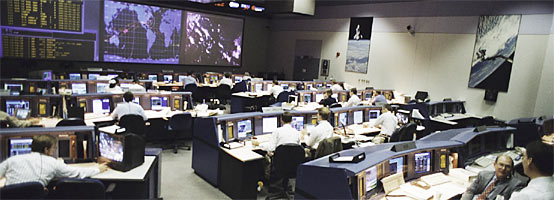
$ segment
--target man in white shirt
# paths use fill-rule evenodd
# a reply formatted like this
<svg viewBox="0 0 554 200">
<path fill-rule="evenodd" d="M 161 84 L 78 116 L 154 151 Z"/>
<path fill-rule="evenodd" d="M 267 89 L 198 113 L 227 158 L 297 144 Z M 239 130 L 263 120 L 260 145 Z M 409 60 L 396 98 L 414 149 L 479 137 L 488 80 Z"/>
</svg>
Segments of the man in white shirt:
<svg viewBox="0 0 554 200">
<path fill-rule="evenodd" d="M 146 92 L 146 90 L 143 86 L 139 84 L 139 80 L 138 79 L 134 79 L 136 80 L 133 80 L 133 82 L 129 87 L 129 91 L 132 92 Z"/>
<path fill-rule="evenodd" d="M 381 135 L 388 137 L 390 137 L 393 133 L 398 123 L 398 120 L 395 115 L 390 112 L 391 108 L 390 104 L 386 104 L 382 106 L 381 115 L 372 123 L 371 124 L 372 127 L 378 127 L 381 129 L 380 134 Z"/>
<path fill-rule="evenodd" d="M 75 178 L 83 178 L 92 176 L 105 171 L 108 169 L 106 164 L 102 164 L 97 167 L 87 168 L 81 168 L 71 167 L 67 165 L 62 161 L 57 160 L 53 157 L 57 142 L 55 137 L 51 135 L 39 135 L 32 138 L 31 153 L 27 154 L 13 156 L 0 163 L 0 178 L 5 177 L 6 181 L 5 185 L 9 185 L 30 182 L 39 182 L 45 187 L 54 178 L 70 177 Z"/>
<path fill-rule="evenodd" d="M 510 199 L 513 200 L 550 200 L 554 199 L 554 179 L 553 175 L 554 171 L 554 151 L 553 146 L 544 143 L 540 141 L 535 141 L 530 143 L 526 146 L 526 150 L 523 154 L 523 158 L 522 163 L 525 174 L 531 179 L 527 186 L 518 192 L 513 193 Z"/>
<path fill-rule="evenodd" d="M 144 121 L 148 120 L 147 116 L 145 115 L 144 110 L 141 106 L 137 104 L 132 102 L 132 101 L 134 97 L 132 93 L 130 92 L 125 92 L 123 96 L 124 102 L 117 105 L 117 106 L 114 110 L 111 116 L 114 120 L 119 120 L 123 116 L 129 114 L 133 114 L 138 115 L 143 117 Z"/>
<path fill-rule="evenodd" d="M 308 132 L 308 137 L 305 141 L 306 145 L 311 148 L 316 150 L 318 146 L 321 141 L 327 138 L 329 138 L 333 136 L 333 129 L 332 125 L 328 122 L 328 120 L 331 114 L 329 108 L 325 107 L 323 107 L 318 109 L 318 125 L 311 130 L 312 131 Z M 303 138 L 304 136 L 307 132 L 303 130 Z"/>
<path fill-rule="evenodd" d="M 332 81 L 333 85 L 331 86 L 331 90 L 344 90 L 342 86 L 338 84 L 336 80 L 334 80 Z"/>
<path fill-rule="evenodd" d="M 346 104 L 345 103 L 344 107 L 349 107 L 358 106 L 361 100 L 360 99 L 357 95 L 357 89 L 355 88 L 351 88 L 350 91 L 350 97 Z"/>
<path fill-rule="evenodd" d="M 189 84 L 193 84 L 198 85 L 197 81 L 192 71 L 187 73 L 189 74 L 186 76 L 185 77 L 183 81 L 183 86 L 185 86 Z"/>
<path fill-rule="evenodd" d="M 387 103 L 386 97 L 384 96 L 382 91 L 377 92 L 377 91 L 374 90 L 373 93 L 373 97 L 371 101 L 372 106 L 373 105 L 376 105 L 378 103 Z"/>
<path fill-rule="evenodd" d="M 277 80 L 273 80 L 273 85 L 270 89 L 269 91 L 273 96 L 276 100 L 278 96 L 281 92 L 285 91 L 284 90 L 283 87 L 279 85 Z"/>
<path fill-rule="evenodd" d="M 109 87 L 105 88 L 105 90 L 103 90 L 107 93 L 119 93 L 119 94 L 123 92 L 119 85 L 118 86 L 119 82 L 117 78 L 114 78 L 109 81 Z"/>
<path fill-rule="evenodd" d="M 230 88 L 233 88 L 233 81 L 229 78 L 231 78 L 231 74 L 229 73 L 225 73 L 224 76 L 224 78 L 220 80 L 219 84 L 218 85 L 218 86 L 222 84 L 229 85 Z"/>
<path fill-rule="evenodd" d="M 291 126 L 292 118 L 292 114 L 289 112 L 284 112 L 281 118 L 282 126 L 278 128 L 273 132 L 269 141 L 268 142 L 260 143 L 254 139 L 251 143 L 255 146 L 260 146 L 261 149 L 268 152 L 273 152 L 279 145 L 284 144 L 291 143 L 300 144 L 300 133 L 296 129 Z"/>
</svg>

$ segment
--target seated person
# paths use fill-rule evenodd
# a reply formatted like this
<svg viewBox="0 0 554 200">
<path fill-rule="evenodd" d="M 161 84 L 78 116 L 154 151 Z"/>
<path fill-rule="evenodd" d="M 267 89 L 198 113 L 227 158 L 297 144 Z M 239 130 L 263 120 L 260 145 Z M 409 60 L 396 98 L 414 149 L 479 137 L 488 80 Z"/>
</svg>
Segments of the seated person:
<svg viewBox="0 0 554 200">
<path fill-rule="evenodd" d="M 268 142 L 262 143 L 257 142 L 259 141 L 253 140 L 252 143 L 255 146 L 260 146 L 262 150 L 269 152 L 274 152 L 278 145 L 290 143 L 300 144 L 300 133 L 296 129 L 291 126 L 292 118 L 292 114 L 289 112 L 284 112 L 281 119 L 282 126 L 278 128 L 272 133 L 271 138 Z"/>
<path fill-rule="evenodd" d="M 139 84 L 139 80 L 138 79 L 134 79 L 132 83 L 129 87 L 129 91 L 132 92 L 146 92 L 146 91 L 145 87 Z"/>
<path fill-rule="evenodd" d="M 125 92 L 123 96 L 124 101 L 123 103 L 119 103 L 112 113 L 111 116 L 114 120 L 120 120 L 122 116 L 129 114 L 133 114 L 138 115 L 143 117 L 144 121 L 148 120 L 147 116 L 145 115 L 144 110 L 141 106 L 131 101 L 135 98 L 134 97 L 133 93 L 129 92 Z"/>
<path fill-rule="evenodd" d="M 331 114 L 330 110 L 326 107 L 323 107 L 318 109 L 317 120 L 318 118 L 318 125 L 313 128 L 309 133 L 305 130 L 302 131 L 302 136 L 308 148 L 309 149 L 313 149 L 313 150 L 317 149 L 318 146 L 321 141 L 325 139 L 329 138 L 333 136 L 333 127 L 329 122 L 328 120 Z M 307 137 L 306 139 L 306 135 L 307 133 Z"/>
<path fill-rule="evenodd" d="M 391 107 L 389 104 L 384 104 L 381 110 L 381 114 L 376 120 L 371 122 L 369 126 L 381 128 L 381 130 L 378 136 L 386 138 L 391 137 L 397 126 L 398 122 L 398 121 L 397 117 L 391 112 L 390 113 Z"/>
<path fill-rule="evenodd" d="M 378 91 L 373 90 L 373 97 L 371 101 L 371 104 L 374 105 L 377 103 L 387 103 L 387 101 L 382 91 L 376 92 Z"/>
<path fill-rule="evenodd" d="M 221 79 L 218 85 L 218 86 L 222 84 L 228 85 L 232 90 L 233 86 L 233 81 L 231 79 L 231 74 L 229 73 L 225 73 L 224 76 L 225 77 Z"/>
<path fill-rule="evenodd" d="M 9 114 L 3 111 L 0 111 L 0 120 L 1 122 L 5 122 L 10 128 L 19 128 L 28 127 L 33 125 L 37 125 L 40 123 L 40 119 L 36 118 L 34 118 L 26 120 L 20 120 L 15 117 L 10 116 Z"/>
<path fill-rule="evenodd" d="M 491 200 L 498 199 L 498 196 L 502 196 L 502 199 L 509 199 L 513 191 L 519 190 L 525 186 L 525 184 L 522 180 L 513 177 L 512 168 L 513 170 L 513 161 L 510 156 L 505 155 L 501 155 L 496 158 L 494 165 L 495 171 L 483 171 L 479 172 L 477 178 L 470 186 L 462 196 L 460 200 Z"/>
<path fill-rule="evenodd" d="M 327 89 L 324 94 L 324 99 L 323 99 L 318 103 L 326 107 L 330 107 L 329 106 L 335 103 L 337 103 L 337 101 L 336 99 L 332 97 L 333 93 L 331 89 Z"/>
<path fill-rule="evenodd" d="M 273 85 L 270 89 L 269 91 L 271 95 L 272 94 L 275 99 L 277 99 L 278 95 L 282 92 L 284 91 L 283 87 L 279 85 L 277 80 L 273 80 Z"/>
<path fill-rule="evenodd" d="M 105 92 L 108 93 L 121 93 L 123 92 L 119 85 L 117 84 L 119 84 L 119 80 L 116 78 L 112 78 L 109 82 L 109 87 L 107 88 L 105 88 Z"/>
<path fill-rule="evenodd" d="M 336 80 L 333 80 L 332 83 L 333 85 L 331 86 L 331 90 L 343 90 L 343 87 L 342 86 L 338 84 Z"/>
<path fill-rule="evenodd" d="M 529 143 L 526 147 L 526 150 L 523 154 L 522 163 L 525 175 L 526 175 L 531 179 L 527 186 L 521 190 L 512 194 L 510 200 L 550 200 L 554 199 L 554 177 L 552 176 L 554 172 L 554 151 L 553 146 L 537 141 Z"/>
<path fill-rule="evenodd" d="M 357 106 L 359 105 L 361 100 L 360 99 L 357 95 L 357 89 L 355 88 L 351 88 L 350 91 L 350 97 L 346 104 L 345 103 L 344 107 L 350 107 Z"/>
<path fill-rule="evenodd" d="M 249 73 L 250 72 L 245 72 L 243 78 L 243 80 L 247 81 L 251 81 L 251 77 Z"/>
<path fill-rule="evenodd" d="M 83 178 L 93 176 L 107 170 L 106 164 L 102 164 L 97 167 L 89 168 L 81 168 L 71 167 L 67 165 L 62 161 L 56 160 L 53 156 L 55 149 L 56 151 L 57 140 L 53 135 L 34 135 L 31 147 L 32 153 L 13 156 L 0 163 L 0 178 L 5 176 L 7 185 L 38 181 L 45 187 L 54 178 L 70 177 L 73 178 Z"/>
<path fill-rule="evenodd" d="M 186 77 L 185 75 L 185 77 L 183 81 L 183 86 L 190 85 L 188 84 L 193 84 L 198 85 L 198 83 L 196 79 L 196 74 L 195 76 L 191 70 Z"/>
</svg>

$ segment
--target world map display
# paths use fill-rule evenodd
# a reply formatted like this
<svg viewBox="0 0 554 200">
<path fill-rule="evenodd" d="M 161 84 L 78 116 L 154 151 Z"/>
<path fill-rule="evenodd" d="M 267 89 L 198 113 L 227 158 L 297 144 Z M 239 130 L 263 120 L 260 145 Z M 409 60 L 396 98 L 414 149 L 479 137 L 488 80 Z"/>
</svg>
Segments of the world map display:
<svg viewBox="0 0 554 200">
<path fill-rule="evenodd" d="M 133 62 L 152 63 L 175 64 L 179 63 L 181 28 L 181 19 L 182 11 L 174 9 L 164 8 L 153 6 L 111 1 L 106 0 L 104 4 L 104 44 L 103 48 L 104 54 L 104 61 L 123 62 Z"/>
</svg>

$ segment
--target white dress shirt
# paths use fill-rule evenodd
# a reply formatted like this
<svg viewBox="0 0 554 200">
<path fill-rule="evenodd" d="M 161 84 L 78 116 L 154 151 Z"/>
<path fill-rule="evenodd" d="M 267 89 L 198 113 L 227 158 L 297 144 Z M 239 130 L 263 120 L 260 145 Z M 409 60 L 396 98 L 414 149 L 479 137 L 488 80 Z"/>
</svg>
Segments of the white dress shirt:
<svg viewBox="0 0 554 200">
<path fill-rule="evenodd" d="M 344 107 L 347 107 L 358 106 L 361 100 L 360 99 L 357 95 L 352 95 L 347 102 Z"/>
<path fill-rule="evenodd" d="M 232 87 L 233 89 L 233 81 L 231 79 L 224 77 L 225 78 L 221 79 L 218 85 L 218 86 L 222 84 L 229 85 L 231 89 Z"/>
<path fill-rule="evenodd" d="M 116 84 L 116 86 L 112 88 L 108 87 L 105 88 L 104 92 L 109 93 L 123 93 L 123 90 L 119 87 L 121 86 L 117 86 Z"/>
<path fill-rule="evenodd" d="M 101 171 L 96 167 L 90 168 L 77 168 L 68 166 L 62 161 L 57 160 L 53 157 L 35 152 L 33 152 L 28 154 L 13 156 L 9 158 L 0 164 L 0 177 L 6 177 L 6 185 L 38 181 L 45 187 L 53 178 L 69 177 L 74 178 L 83 178 L 92 176 L 97 174 Z"/>
<path fill-rule="evenodd" d="M 185 76 L 185 78 L 183 80 L 183 85 L 185 86 L 189 84 L 193 84 L 198 85 L 196 79 L 194 77 L 190 76 Z"/>
<path fill-rule="evenodd" d="M 273 85 L 269 91 L 276 99 L 280 93 L 284 91 L 283 87 L 279 85 L 274 85 L 274 87 Z"/>
<path fill-rule="evenodd" d="M 122 116 L 129 114 L 133 114 L 138 115 L 143 117 L 144 121 L 148 120 L 147 116 L 145 115 L 144 110 L 141 106 L 135 103 L 131 102 L 122 102 L 124 103 L 119 103 L 111 115 L 111 116 L 114 120 L 117 119 L 117 120 L 121 119 Z"/>
<path fill-rule="evenodd" d="M 518 192 L 513 192 L 511 196 L 510 200 L 550 200 L 554 199 L 554 177 L 550 176 L 540 177 L 531 179 L 527 186 Z"/>
<path fill-rule="evenodd" d="M 146 90 L 142 85 L 136 84 L 132 84 L 130 85 L 129 86 L 129 91 L 134 93 L 141 92 L 146 92 Z"/>
<path fill-rule="evenodd" d="M 392 135 L 398 123 L 398 119 L 390 112 L 387 112 L 382 114 L 373 122 L 372 126 L 376 126 L 381 125 L 381 130 L 380 134 L 384 134 L 390 136 Z"/>
<path fill-rule="evenodd" d="M 333 136 L 333 128 L 330 123 L 326 120 L 321 120 L 316 127 L 314 127 L 312 131 L 309 134 L 308 138 L 305 143 L 309 146 L 315 149 L 317 149 L 318 146 L 321 141 L 327 138 L 329 138 Z"/>
<path fill-rule="evenodd" d="M 281 127 L 277 128 L 272 134 L 270 139 L 268 142 L 260 143 L 260 146 L 262 150 L 267 151 L 275 151 L 275 150 L 279 145 L 284 144 L 291 143 L 300 144 L 300 132 L 298 131 L 289 124 L 286 124 Z"/>
<path fill-rule="evenodd" d="M 343 90 L 343 89 L 339 84 L 335 84 L 331 86 L 331 90 Z"/>
</svg>

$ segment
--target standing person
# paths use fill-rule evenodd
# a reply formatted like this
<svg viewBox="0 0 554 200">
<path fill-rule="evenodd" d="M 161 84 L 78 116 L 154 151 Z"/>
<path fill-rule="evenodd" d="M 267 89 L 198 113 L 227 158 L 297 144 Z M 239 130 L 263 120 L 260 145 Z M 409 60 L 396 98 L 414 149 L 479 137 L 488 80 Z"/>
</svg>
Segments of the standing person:
<svg viewBox="0 0 554 200">
<path fill-rule="evenodd" d="M 509 200 L 550 200 L 554 199 L 554 177 L 552 176 L 554 172 L 554 150 L 553 146 L 537 141 L 529 143 L 526 147 L 526 150 L 523 154 L 523 158 L 522 163 L 525 175 L 526 175 L 531 179 L 527 186 L 518 192 L 514 192 Z"/>
<path fill-rule="evenodd" d="M 513 161 L 510 156 L 505 155 L 501 155 L 496 158 L 494 163 L 494 167 L 495 171 L 483 171 L 479 172 L 477 178 L 470 186 L 462 196 L 461 200 L 482 200 L 509 199 L 513 191 L 520 189 L 525 186 L 525 183 L 519 179 L 513 177 Z"/>
<path fill-rule="evenodd" d="M 112 78 L 109 82 L 109 87 L 107 88 L 105 88 L 105 92 L 108 93 L 121 93 L 123 92 L 119 85 L 119 80 L 116 78 Z"/>
<path fill-rule="evenodd" d="M 222 84 L 227 85 L 232 89 L 233 87 L 233 81 L 231 79 L 231 74 L 229 73 L 225 73 L 223 78 L 222 78 L 218 84 L 218 86 Z"/>
<path fill-rule="evenodd" d="M 371 122 L 370 126 L 374 127 L 378 127 L 381 130 L 378 136 L 374 138 L 374 143 L 381 143 L 383 142 L 392 135 L 395 130 L 398 123 L 398 120 L 395 115 L 390 112 L 391 108 L 392 107 L 388 104 L 384 104 L 386 105 L 383 105 L 381 110 L 381 114 L 375 121 Z M 379 141 L 382 140 L 384 141 Z"/>
<path fill-rule="evenodd" d="M 129 92 L 125 92 L 123 96 L 124 102 L 117 105 L 117 106 L 112 113 L 111 116 L 114 120 L 119 120 L 123 116 L 129 114 L 133 114 L 138 115 L 143 117 L 144 121 L 148 120 L 147 116 L 145 115 L 144 110 L 141 106 L 137 104 L 132 102 L 134 98 L 133 93 Z"/>
<path fill-rule="evenodd" d="M 67 165 L 62 161 L 56 160 L 53 156 L 54 152 L 56 149 L 57 141 L 55 137 L 51 135 L 38 135 L 33 137 L 33 140 L 31 146 L 32 153 L 13 156 L 0 163 L 0 178 L 5 176 L 6 180 L 5 186 L 9 185 L 36 181 L 45 186 L 54 178 L 70 177 L 75 178 L 83 178 L 92 176 L 105 171 L 109 168 L 105 164 L 102 164 L 97 167 L 87 168 L 81 168 L 71 167 Z"/>
<path fill-rule="evenodd" d="M 323 99 L 318 103 L 326 107 L 328 107 L 333 104 L 338 102 L 337 101 L 334 97 L 333 99 L 332 95 L 333 93 L 331 89 L 327 89 L 324 94 L 324 99 Z"/>
<path fill-rule="evenodd" d="M 307 139 L 305 139 L 305 142 L 308 147 L 314 150 L 318 148 L 319 143 L 323 140 L 329 138 L 333 136 L 333 128 L 331 124 L 330 124 L 328 120 L 331 114 L 330 110 L 326 107 L 321 107 L 323 108 L 318 109 L 318 113 L 317 115 L 318 121 L 318 125 L 315 127 L 309 132 L 303 130 L 302 134 L 304 138 L 307 133 Z"/>
<path fill-rule="evenodd" d="M 348 101 L 347 102 L 344 107 L 349 107 L 358 106 L 361 100 L 360 99 L 357 95 L 357 89 L 355 88 L 351 88 L 350 91 L 350 97 Z"/>
</svg>

